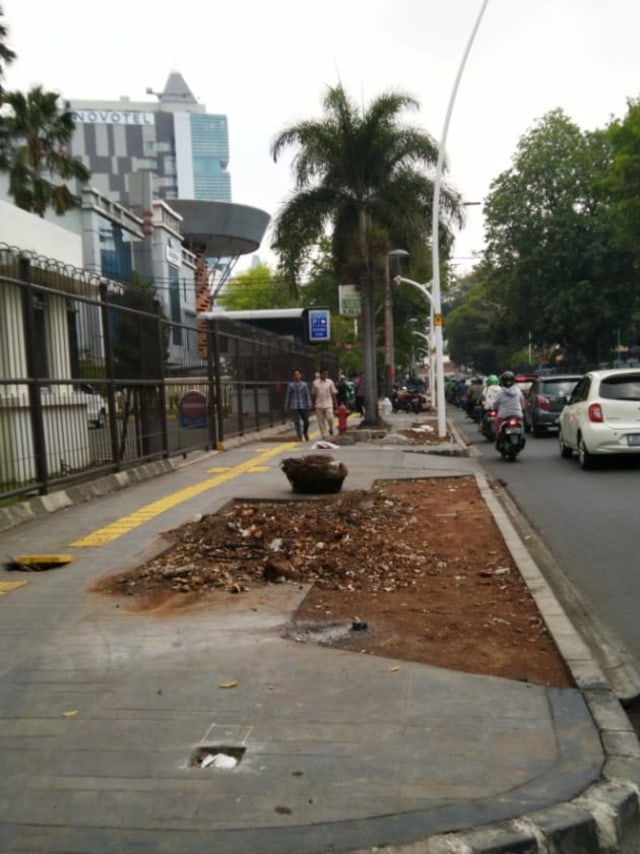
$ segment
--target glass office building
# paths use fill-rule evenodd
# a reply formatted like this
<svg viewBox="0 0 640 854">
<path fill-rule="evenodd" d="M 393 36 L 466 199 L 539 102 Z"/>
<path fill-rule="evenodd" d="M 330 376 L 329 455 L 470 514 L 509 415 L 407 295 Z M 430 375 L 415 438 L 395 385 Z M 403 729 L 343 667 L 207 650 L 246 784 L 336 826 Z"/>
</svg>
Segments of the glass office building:
<svg viewBox="0 0 640 854">
<path fill-rule="evenodd" d="M 206 113 L 205 105 L 199 104 L 180 73 L 172 71 L 162 92 L 146 92 L 156 95 L 157 101 L 132 102 L 128 97 L 111 102 L 69 100 L 68 107 L 74 114 L 76 128 L 70 145 L 71 153 L 82 161 L 92 172 L 91 185 L 108 197 L 125 205 L 129 204 L 130 175 L 143 171 L 151 172 L 153 198 L 168 200 L 179 198 L 231 202 L 231 180 L 228 172 L 229 148 L 227 116 Z"/>
</svg>

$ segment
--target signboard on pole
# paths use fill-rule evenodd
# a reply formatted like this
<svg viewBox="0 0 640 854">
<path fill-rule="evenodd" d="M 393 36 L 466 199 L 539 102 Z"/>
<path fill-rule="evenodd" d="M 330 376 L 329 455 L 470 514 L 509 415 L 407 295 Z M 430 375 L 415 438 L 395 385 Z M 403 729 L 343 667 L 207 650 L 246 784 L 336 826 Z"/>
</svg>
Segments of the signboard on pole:
<svg viewBox="0 0 640 854">
<path fill-rule="evenodd" d="M 180 419 L 180 426 L 187 429 L 194 428 L 201 428 L 207 426 L 207 406 L 206 397 L 200 392 L 196 390 L 190 390 L 181 397 L 178 404 L 178 408 Z"/>
<path fill-rule="evenodd" d="M 308 309 L 308 334 L 310 343 L 326 342 L 330 341 L 330 311 L 327 309 Z"/>
<path fill-rule="evenodd" d="M 359 289 L 356 285 L 350 284 L 345 285 L 339 285 L 339 315 L 356 317 L 361 315 L 361 297 Z"/>
</svg>

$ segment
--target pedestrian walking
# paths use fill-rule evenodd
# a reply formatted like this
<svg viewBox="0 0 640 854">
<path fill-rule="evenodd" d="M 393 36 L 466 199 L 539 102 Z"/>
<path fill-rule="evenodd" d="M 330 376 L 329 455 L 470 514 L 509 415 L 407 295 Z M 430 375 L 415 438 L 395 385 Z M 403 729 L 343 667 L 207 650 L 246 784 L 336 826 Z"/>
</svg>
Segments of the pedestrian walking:
<svg viewBox="0 0 640 854">
<path fill-rule="evenodd" d="M 311 407 L 311 396 L 309 388 L 307 384 L 302 378 L 301 371 L 296 369 L 293 373 L 293 380 L 288 383 L 285 396 L 285 409 L 290 411 L 294 424 L 296 434 L 298 441 L 308 440 L 309 418 L 309 411 Z"/>
<path fill-rule="evenodd" d="M 337 391 L 334 382 L 329 378 L 327 369 L 323 367 L 320 371 L 320 376 L 313 381 L 312 388 L 312 398 L 316 416 L 322 439 L 326 439 L 328 435 L 333 435 L 334 415 L 334 409 L 337 408 Z"/>
</svg>

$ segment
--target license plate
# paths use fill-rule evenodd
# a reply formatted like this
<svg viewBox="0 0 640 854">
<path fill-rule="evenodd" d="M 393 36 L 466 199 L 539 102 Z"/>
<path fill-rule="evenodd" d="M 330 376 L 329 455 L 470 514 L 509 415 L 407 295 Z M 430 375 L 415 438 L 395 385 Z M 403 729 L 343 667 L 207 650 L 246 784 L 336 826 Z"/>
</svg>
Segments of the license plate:
<svg viewBox="0 0 640 854">
<path fill-rule="evenodd" d="M 640 445 L 640 433 L 635 434 L 627 434 L 627 442 L 629 446 L 636 446 Z"/>
</svg>

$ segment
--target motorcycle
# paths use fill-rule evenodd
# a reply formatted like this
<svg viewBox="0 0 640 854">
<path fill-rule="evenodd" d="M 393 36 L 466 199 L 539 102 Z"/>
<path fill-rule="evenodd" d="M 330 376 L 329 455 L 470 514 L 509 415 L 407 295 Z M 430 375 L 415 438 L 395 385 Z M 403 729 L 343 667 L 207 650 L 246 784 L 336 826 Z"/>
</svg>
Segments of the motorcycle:
<svg viewBox="0 0 640 854">
<path fill-rule="evenodd" d="M 490 442 L 495 442 L 496 438 L 496 432 L 495 428 L 496 424 L 497 411 L 493 408 L 489 408 L 485 410 L 480 426 L 480 430 L 483 436 Z"/>
<path fill-rule="evenodd" d="M 513 416 L 509 416 L 502 421 L 500 427 L 496 444 L 497 449 L 505 460 L 510 462 L 514 462 L 520 452 L 525 447 L 526 441 L 524 434 L 524 427 L 522 419 Z"/>
</svg>

